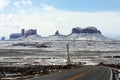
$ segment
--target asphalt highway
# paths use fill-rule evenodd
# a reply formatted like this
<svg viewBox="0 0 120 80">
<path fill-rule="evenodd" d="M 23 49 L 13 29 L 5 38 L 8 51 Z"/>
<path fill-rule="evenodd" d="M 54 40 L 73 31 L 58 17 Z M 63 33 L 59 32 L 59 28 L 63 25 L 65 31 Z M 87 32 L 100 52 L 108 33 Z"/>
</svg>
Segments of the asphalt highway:
<svg viewBox="0 0 120 80">
<path fill-rule="evenodd" d="M 100 66 L 84 66 L 86 67 L 82 67 L 78 69 L 76 69 L 68 70 L 56 73 L 51 74 L 38 77 L 29 79 L 26 80 L 110 80 L 111 76 L 111 72 L 109 68 L 104 67 Z"/>
</svg>

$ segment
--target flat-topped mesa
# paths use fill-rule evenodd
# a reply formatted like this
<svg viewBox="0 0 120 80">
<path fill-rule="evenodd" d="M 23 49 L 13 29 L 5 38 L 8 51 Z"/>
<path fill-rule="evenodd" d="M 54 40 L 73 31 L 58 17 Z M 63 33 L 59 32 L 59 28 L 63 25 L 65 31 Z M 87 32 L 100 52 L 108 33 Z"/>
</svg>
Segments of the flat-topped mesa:
<svg viewBox="0 0 120 80">
<path fill-rule="evenodd" d="M 91 27 L 83 28 L 77 27 L 72 29 L 72 33 L 79 33 L 77 34 L 82 33 L 97 33 L 101 34 L 101 31 L 99 30 L 97 30 L 97 28 L 90 26 Z"/>
</svg>

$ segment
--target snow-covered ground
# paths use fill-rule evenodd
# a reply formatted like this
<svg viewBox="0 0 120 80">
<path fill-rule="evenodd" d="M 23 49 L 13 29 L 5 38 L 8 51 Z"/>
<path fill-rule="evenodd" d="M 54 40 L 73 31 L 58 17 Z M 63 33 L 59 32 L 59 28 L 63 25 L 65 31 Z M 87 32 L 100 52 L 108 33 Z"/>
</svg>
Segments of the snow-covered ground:
<svg viewBox="0 0 120 80">
<path fill-rule="evenodd" d="M 35 40 L 31 41 L 27 40 L 29 41 L 9 41 L 1 42 L 0 40 L 0 49 L 8 49 L 6 48 L 11 49 L 9 48 L 14 49 L 19 49 L 24 48 L 22 49 L 31 48 L 29 49 L 34 48 L 35 50 L 35 47 L 33 46 L 12 46 L 12 44 L 22 43 L 31 44 L 37 44 L 35 43 L 40 44 L 44 44 L 51 47 L 47 48 L 43 48 L 45 49 L 50 50 L 59 50 L 57 49 L 62 50 L 60 49 L 64 50 L 66 49 L 66 45 L 68 42 L 70 46 L 70 50 L 72 51 L 75 50 L 73 51 L 85 50 L 90 51 L 88 50 L 96 51 L 94 50 L 103 51 L 114 51 L 112 50 L 117 51 L 119 51 L 120 49 L 120 41 L 98 41 L 84 40 L 62 40 L 58 41 L 54 40 L 50 41 L 44 41 L 40 40 L 34 41 Z"/>
<path fill-rule="evenodd" d="M 13 62 L 15 61 L 20 62 L 23 64 L 31 63 L 38 64 L 53 64 L 51 65 L 60 64 L 66 64 L 66 54 L 67 56 L 66 49 L 66 44 L 69 44 L 70 55 L 73 62 L 76 63 L 82 62 L 88 64 L 96 64 L 100 61 L 105 61 L 107 60 L 108 62 L 111 61 L 111 63 L 116 62 L 114 61 L 120 62 L 118 59 L 113 60 L 109 59 L 99 58 L 100 57 L 112 55 L 119 55 L 120 51 L 120 41 L 113 40 L 106 37 L 101 34 L 96 33 L 94 34 L 83 33 L 79 34 L 73 33 L 74 34 L 66 35 L 67 36 L 59 35 L 54 35 L 47 37 L 42 37 L 38 35 L 35 35 L 27 37 L 22 37 L 14 40 L 0 41 L 0 61 L 6 62 L 8 61 Z M 40 45 L 43 44 L 47 47 L 37 47 L 34 45 Z M 43 58 L 45 57 L 48 59 L 40 59 Z M 22 45 L 17 45 L 19 44 L 24 44 Z M 76 57 L 78 58 L 73 58 Z M 84 56 L 84 60 L 83 58 Z M 37 63 L 34 63 L 35 62 Z"/>
<path fill-rule="evenodd" d="M 9 57 L 0 57 L 0 65 L 3 66 L 23 66 L 27 64 L 30 65 L 66 65 L 67 63 L 67 58 L 63 57 L 65 58 L 61 57 L 51 57 L 47 56 L 49 57 L 43 56 L 23 56 L 25 57 L 21 56 L 13 56 Z M 96 57 L 95 59 L 89 58 L 84 56 L 80 58 L 71 58 L 71 60 L 70 60 L 72 64 L 76 64 L 89 65 L 94 65 L 98 64 L 99 61 L 95 61 L 98 59 Z M 86 59 L 81 59 L 84 57 L 84 58 Z"/>
<path fill-rule="evenodd" d="M 108 59 L 101 58 L 99 59 L 99 57 L 107 56 L 112 55 L 120 55 L 120 42 L 118 41 L 98 41 L 80 40 L 75 40 L 57 41 L 43 41 L 37 40 L 37 43 L 40 44 L 45 44 L 50 46 L 51 47 L 41 48 L 37 48 L 33 46 L 14 46 L 11 44 L 24 43 L 28 43 L 26 44 L 35 43 L 35 41 L 21 41 L 15 40 L 17 41 L 8 41 L 0 42 L 1 47 L 0 48 L 0 57 L 1 55 L 0 61 L 7 62 L 8 61 L 15 62 L 13 61 L 21 62 L 23 64 L 28 64 L 26 63 L 35 64 L 39 64 L 43 65 L 50 64 L 54 65 L 57 64 L 66 64 L 66 59 L 67 55 L 66 50 L 66 44 L 69 43 L 69 47 L 70 53 L 71 58 L 74 63 L 78 63 L 80 62 L 88 64 L 97 64 L 98 62 L 99 61 L 103 61 L 109 63 L 111 63 L 120 62 L 120 60 L 116 59 L 106 58 Z M 17 58 L 19 58 L 19 56 L 23 58 L 19 59 L 11 59 L 12 57 Z M 8 59 L 2 60 L 1 59 L 5 57 L 8 57 Z M 41 59 L 43 56 L 43 58 L 46 57 L 51 59 Z M 87 56 L 87 58 L 81 59 L 84 58 L 80 56 Z M 58 59 L 53 59 L 53 57 L 57 58 Z M 74 57 L 77 57 L 75 60 Z M 29 59 L 26 57 L 30 57 Z M 92 56 L 94 57 L 91 57 Z"/>
</svg>

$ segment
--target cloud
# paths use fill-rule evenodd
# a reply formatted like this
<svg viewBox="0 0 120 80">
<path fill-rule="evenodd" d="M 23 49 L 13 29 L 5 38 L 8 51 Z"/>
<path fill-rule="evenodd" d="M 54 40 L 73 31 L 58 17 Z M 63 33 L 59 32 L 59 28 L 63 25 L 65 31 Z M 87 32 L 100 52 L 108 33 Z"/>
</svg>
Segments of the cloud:
<svg viewBox="0 0 120 80">
<path fill-rule="evenodd" d="M 15 7 L 16 8 L 21 8 L 21 4 L 17 1 L 13 2 L 13 4 Z"/>
<path fill-rule="evenodd" d="M 78 26 L 83 28 L 84 27 L 90 26 L 94 26 L 98 28 L 98 29 L 102 31 L 102 33 L 106 35 L 112 37 L 110 36 L 115 36 L 119 34 L 120 34 L 119 28 L 120 24 L 120 12 L 78 12 L 66 11 L 57 9 L 50 5 L 44 4 L 42 3 L 40 7 L 32 5 L 34 4 L 28 1 L 31 1 L 29 0 L 27 1 L 29 2 L 24 2 L 24 0 L 20 2 L 14 2 L 13 4 L 19 8 L 15 9 L 17 8 L 14 8 L 14 13 L 12 12 L 8 14 L 0 14 L 0 30 L 3 29 L 1 33 L 5 33 L 8 37 L 10 33 L 19 32 L 21 31 L 19 30 L 23 28 L 28 29 L 33 28 L 38 30 L 38 34 L 43 35 L 41 36 L 46 36 L 54 34 L 55 31 L 58 30 L 63 34 L 67 34 L 71 33 L 71 29 L 74 27 L 78 27 Z M 28 8 L 25 8 L 26 4 L 30 4 L 26 7 Z M 4 34 L 2 34 L 1 36 L 3 36 Z M 23 12 L 25 13 L 22 13 Z"/>
<path fill-rule="evenodd" d="M 22 9 L 32 7 L 32 5 L 33 5 L 31 0 L 23 0 L 19 1 L 15 1 L 11 4 L 13 5 L 15 9 L 20 9 L 18 10 Z"/>
<path fill-rule="evenodd" d="M 32 6 L 33 5 L 31 0 L 22 0 L 21 4 L 22 3 L 24 5 Z"/>
<path fill-rule="evenodd" d="M 0 0 L 0 10 L 2 10 L 9 5 L 9 0 Z"/>
<path fill-rule="evenodd" d="M 47 11 L 54 10 L 54 7 L 53 6 L 42 3 L 41 6 L 41 8 Z"/>
</svg>

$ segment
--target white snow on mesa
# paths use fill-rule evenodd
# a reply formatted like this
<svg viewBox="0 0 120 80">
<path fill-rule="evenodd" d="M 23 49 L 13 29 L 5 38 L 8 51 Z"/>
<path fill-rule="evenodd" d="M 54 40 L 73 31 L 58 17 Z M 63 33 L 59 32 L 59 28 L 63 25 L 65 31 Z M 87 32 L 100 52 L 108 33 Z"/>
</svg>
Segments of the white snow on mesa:
<svg viewBox="0 0 120 80">
<path fill-rule="evenodd" d="M 14 40 L 18 40 L 22 41 L 26 40 L 24 41 L 28 40 L 32 41 L 33 40 L 94 40 L 105 41 L 103 40 L 107 41 L 111 41 L 113 39 L 110 39 L 101 34 L 101 31 L 96 28 L 92 26 L 87 26 L 89 27 L 83 28 L 77 27 L 72 29 L 71 33 L 68 35 L 64 35 L 60 34 L 58 30 L 56 31 L 54 35 L 51 35 L 47 37 L 43 37 L 39 35 L 33 35 L 25 37 L 20 37 L 16 39 L 12 39 Z"/>
<path fill-rule="evenodd" d="M 59 35 L 61 34 L 57 35 L 53 35 L 46 37 L 42 37 L 38 35 L 34 35 L 26 37 L 22 37 L 15 39 L 18 40 L 23 40 L 21 41 L 26 40 L 89 40 L 102 41 L 112 41 L 112 39 L 106 37 L 101 34 L 97 33 L 92 33 L 94 34 L 88 33 L 78 33 L 80 34 L 76 33 L 73 33 L 69 35 Z"/>
<path fill-rule="evenodd" d="M 92 34 L 88 33 L 82 33 L 76 34 L 78 33 L 74 33 L 68 36 L 67 37 L 68 40 L 89 40 L 102 41 L 106 41 L 106 40 L 108 41 L 113 40 L 106 37 L 101 34 L 97 33 Z"/>
</svg>

